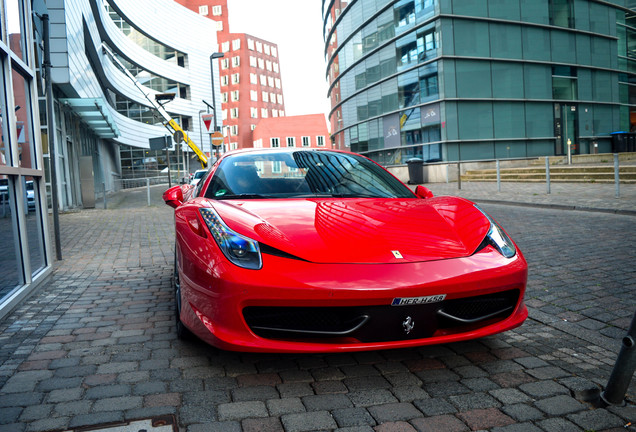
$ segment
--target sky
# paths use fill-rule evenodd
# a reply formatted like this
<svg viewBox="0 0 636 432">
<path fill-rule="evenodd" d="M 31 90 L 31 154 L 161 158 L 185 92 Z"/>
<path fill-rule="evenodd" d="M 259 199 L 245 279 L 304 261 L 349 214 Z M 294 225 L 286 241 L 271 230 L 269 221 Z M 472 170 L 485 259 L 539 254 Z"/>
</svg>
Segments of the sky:
<svg viewBox="0 0 636 432">
<path fill-rule="evenodd" d="M 327 97 L 326 64 L 324 58 L 324 47 L 321 16 L 322 2 L 318 0 L 228 0 L 230 31 L 234 33 L 245 33 L 268 41 L 277 45 L 285 106 L 287 116 L 322 113 L 327 115 L 330 109 L 330 104 Z"/>
</svg>

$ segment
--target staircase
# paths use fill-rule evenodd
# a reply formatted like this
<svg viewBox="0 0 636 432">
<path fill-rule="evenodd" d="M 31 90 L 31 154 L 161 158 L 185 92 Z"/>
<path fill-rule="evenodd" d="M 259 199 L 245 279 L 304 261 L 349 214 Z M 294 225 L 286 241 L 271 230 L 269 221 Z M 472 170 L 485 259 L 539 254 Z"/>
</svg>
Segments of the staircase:
<svg viewBox="0 0 636 432">
<path fill-rule="evenodd" d="M 567 165 L 567 159 L 562 156 L 556 157 L 550 157 L 550 182 L 587 183 L 614 183 L 614 171 L 613 154 L 603 155 L 574 155 L 572 165 Z M 539 158 L 535 160 L 530 160 L 527 167 L 507 168 L 500 168 L 500 177 L 502 182 L 546 182 L 545 165 L 545 158 Z M 636 153 L 621 153 L 619 159 L 619 177 L 620 183 L 631 184 L 636 184 Z M 488 182 L 497 180 L 497 173 L 496 168 L 489 169 L 470 169 L 461 175 L 462 182 Z"/>
</svg>

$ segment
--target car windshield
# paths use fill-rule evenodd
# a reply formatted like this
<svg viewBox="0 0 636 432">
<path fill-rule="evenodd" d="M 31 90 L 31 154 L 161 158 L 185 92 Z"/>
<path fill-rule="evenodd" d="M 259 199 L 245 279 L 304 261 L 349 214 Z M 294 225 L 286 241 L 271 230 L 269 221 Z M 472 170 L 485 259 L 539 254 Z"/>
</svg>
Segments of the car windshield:
<svg viewBox="0 0 636 432">
<path fill-rule="evenodd" d="M 324 151 L 299 150 L 299 151 L 263 152 L 250 152 L 226 157 L 217 169 L 204 194 L 206 198 L 219 199 L 281 198 L 332 197 L 363 197 L 414 198 L 413 193 L 385 170 L 366 158 L 352 154 Z"/>
<path fill-rule="evenodd" d="M 206 171 L 207 170 L 198 170 L 200 171 L 196 171 L 193 176 L 193 179 L 200 179 L 205 175 Z"/>
</svg>

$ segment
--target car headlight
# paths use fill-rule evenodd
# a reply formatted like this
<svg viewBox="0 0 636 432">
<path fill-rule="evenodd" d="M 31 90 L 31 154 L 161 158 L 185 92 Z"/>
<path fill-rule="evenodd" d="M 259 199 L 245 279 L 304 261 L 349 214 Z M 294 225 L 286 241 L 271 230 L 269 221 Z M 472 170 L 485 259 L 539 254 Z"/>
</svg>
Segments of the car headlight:
<svg viewBox="0 0 636 432">
<path fill-rule="evenodd" d="M 249 269 L 260 269 L 262 266 L 261 254 L 258 242 L 237 233 L 227 226 L 216 212 L 210 208 L 200 208 L 200 213 L 215 241 L 227 259 L 237 266 Z"/>
<path fill-rule="evenodd" d="M 501 253 L 505 258 L 511 258 L 515 256 L 516 250 L 514 244 L 501 227 L 484 211 L 476 205 L 474 206 L 490 221 L 490 228 L 486 236 L 487 241 Z"/>
</svg>

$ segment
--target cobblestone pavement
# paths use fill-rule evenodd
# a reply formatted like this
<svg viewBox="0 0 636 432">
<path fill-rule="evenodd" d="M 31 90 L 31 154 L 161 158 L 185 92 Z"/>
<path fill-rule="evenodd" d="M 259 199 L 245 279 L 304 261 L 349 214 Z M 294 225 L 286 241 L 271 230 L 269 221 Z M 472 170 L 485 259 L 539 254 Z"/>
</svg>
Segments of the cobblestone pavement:
<svg viewBox="0 0 636 432">
<path fill-rule="evenodd" d="M 530 265 L 527 301 L 531 316 L 524 325 L 513 331 L 474 341 L 421 348 L 347 354 L 281 355 L 220 352 L 200 342 L 181 342 L 175 336 L 171 284 L 173 249 L 172 209 L 159 203 L 160 188 L 152 188 L 153 206 L 147 208 L 145 191 L 133 191 L 108 200 L 109 210 L 95 209 L 61 215 L 63 254 L 48 282 L 0 323 L 0 432 L 65 430 L 84 426 L 170 414 L 177 416 L 181 431 L 278 431 L 295 432 L 319 430 L 360 431 L 450 431 L 487 430 L 493 432 L 616 431 L 636 430 L 625 425 L 636 422 L 636 385 L 632 379 L 625 407 L 599 407 L 585 401 L 589 389 L 605 386 L 636 306 L 636 218 L 630 215 L 502 205 L 485 202 L 481 205 L 503 224 L 524 252 Z"/>
</svg>

